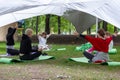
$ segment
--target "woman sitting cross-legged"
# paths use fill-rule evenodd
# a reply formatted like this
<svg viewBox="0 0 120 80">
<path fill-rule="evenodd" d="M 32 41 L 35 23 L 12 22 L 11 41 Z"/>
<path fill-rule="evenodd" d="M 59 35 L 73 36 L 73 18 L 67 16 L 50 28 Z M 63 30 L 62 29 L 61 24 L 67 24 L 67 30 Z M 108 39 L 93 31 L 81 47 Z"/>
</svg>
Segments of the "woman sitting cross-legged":
<svg viewBox="0 0 120 80">
<path fill-rule="evenodd" d="M 41 51 L 42 50 L 32 50 L 32 48 L 31 43 L 32 45 L 30 37 L 31 39 L 33 31 L 32 29 L 26 29 L 25 34 L 23 34 L 20 46 L 20 59 L 23 60 L 32 60 L 37 58 L 42 54 Z"/>
<path fill-rule="evenodd" d="M 101 30 L 98 30 L 98 37 L 96 38 L 89 36 L 85 35 L 87 36 L 80 34 L 80 35 L 77 33 L 75 33 L 75 35 L 79 35 L 79 36 L 84 38 L 88 41 L 93 45 L 95 51 L 96 49 L 97 53 L 94 55 L 86 51 L 83 53 L 85 57 L 89 59 L 89 62 L 100 63 L 104 62 L 109 61 L 109 56 L 108 52 L 109 48 L 109 43 L 111 42 L 112 38 L 113 37 L 105 38 L 105 31 L 103 29 L 99 29 Z"/>
<path fill-rule="evenodd" d="M 16 31 L 17 28 L 9 27 L 8 30 L 6 37 L 6 41 L 7 55 L 10 56 L 19 55 L 19 50 L 14 49 L 15 42 L 14 41 L 14 35 Z"/>
</svg>

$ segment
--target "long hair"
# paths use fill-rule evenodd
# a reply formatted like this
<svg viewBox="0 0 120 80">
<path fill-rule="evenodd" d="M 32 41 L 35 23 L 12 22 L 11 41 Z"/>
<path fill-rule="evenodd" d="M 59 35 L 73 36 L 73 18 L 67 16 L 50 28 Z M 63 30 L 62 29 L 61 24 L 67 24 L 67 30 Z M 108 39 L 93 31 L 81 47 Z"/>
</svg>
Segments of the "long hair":
<svg viewBox="0 0 120 80">
<path fill-rule="evenodd" d="M 103 29 L 99 29 L 97 33 L 101 36 L 104 37 L 105 35 L 105 30 Z"/>
</svg>

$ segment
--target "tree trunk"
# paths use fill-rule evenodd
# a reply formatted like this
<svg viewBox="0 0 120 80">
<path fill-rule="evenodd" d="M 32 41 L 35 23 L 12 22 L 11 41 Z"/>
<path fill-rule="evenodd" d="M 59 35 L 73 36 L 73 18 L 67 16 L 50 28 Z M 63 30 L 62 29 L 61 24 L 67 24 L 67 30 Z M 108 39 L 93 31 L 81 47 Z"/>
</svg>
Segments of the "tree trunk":
<svg viewBox="0 0 120 80">
<path fill-rule="evenodd" d="M 58 16 L 58 34 L 61 34 L 61 28 L 60 30 L 61 24 L 61 18 L 62 17 Z"/>
<path fill-rule="evenodd" d="M 107 30 L 107 25 L 108 23 L 104 21 L 103 22 L 103 28 L 106 32 Z"/>
<path fill-rule="evenodd" d="M 114 26 L 114 32 L 117 31 L 117 28 L 118 27 Z"/>
<path fill-rule="evenodd" d="M 26 26 L 25 22 L 26 23 L 24 19 L 23 27 L 22 34 L 26 33 L 25 32 Z"/>
<path fill-rule="evenodd" d="M 101 21 L 99 22 L 98 23 L 98 29 L 102 28 L 101 27 L 100 23 L 101 25 Z"/>
<path fill-rule="evenodd" d="M 88 28 L 87 30 L 87 34 L 91 34 L 91 28 Z"/>
<path fill-rule="evenodd" d="M 45 24 L 46 22 L 45 28 L 45 32 L 48 34 L 50 34 L 50 15 L 48 15 L 50 14 L 46 15 Z"/>
<path fill-rule="evenodd" d="M 38 28 L 39 20 L 39 16 L 37 16 L 36 19 L 36 35 L 38 35 Z"/>
</svg>

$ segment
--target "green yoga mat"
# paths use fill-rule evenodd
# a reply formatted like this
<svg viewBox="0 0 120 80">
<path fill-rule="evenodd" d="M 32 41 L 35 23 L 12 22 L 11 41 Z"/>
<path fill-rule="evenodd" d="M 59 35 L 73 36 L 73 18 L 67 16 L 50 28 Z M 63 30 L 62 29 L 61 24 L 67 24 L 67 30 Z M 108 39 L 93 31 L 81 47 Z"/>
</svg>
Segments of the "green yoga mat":
<svg viewBox="0 0 120 80">
<path fill-rule="evenodd" d="M 117 53 L 117 49 L 115 48 L 112 49 L 107 52 L 110 54 L 116 54 Z M 98 53 L 96 52 L 98 51 L 93 51 L 94 54 Z"/>
<path fill-rule="evenodd" d="M 22 61 L 18 59 L 6 58 L 0 58 L 0 63 L 13 63 L 22 62 Z"/>
<path fill-rule="evenodd" d="M 55 59 L 55 57 L 51 56 L 41 56 L 37 59 L 33 60 L 27 60 L 23 61 L 22 59 L 22 61 L 18 59 L 8 58 L 0 58 L 0 63 L 8 63 L 6 64 L 13 63 L 24 62 L 31 61 L 35 61 L 42 60 Z"/>
<path fill-rule="evenodd" d="M 37 59 L 40 60 L 46 60 L 51 59 L 55 59 L 55 57 L 51 56 L 41 56 Z"/>
<path fill-rule="evenodd" d="M 120 62 L 107 62 L 109 66 L 118 66 L 119 65 L 120 67 Z"/>
<path fill-rule="evenodd" d="M 60 49 L 56 49 L 59 51 L 66 50 L 66 48 L 58 48 Z"/>
<path fill-rule="evenodd" d="M 69 58 L 70 61 L 72 61 L 84 63 L 88 63 L 88 59 L 84 57 L 81 57 L 77 58 Z M 112 61 L 113 62 L 107 62 L 100 64 L 102 65 L 115 66 L 120 66 L 120 62 L 116 62 Z"/>
<path fill-rule="evenodd" d="M 60 48 L 56 49 L 44 50 L 44 52 L 53 51 L 65 51 L 67 49 L 65 48 Z"/>
<path fill-rule="evenodd" d="M 69 58 L 70 61 L 80 62 L 84 63 L 88 63 L 88 59 L 84 57 L 79 57 L 81 58 Z"/>
<path fill-rule="evenodd" d="M 117 49 L 114 48 L 108 51 L 110 52 L 107 53 L 112 54 L 116 54 L 117 53 Z"/>
</svg>

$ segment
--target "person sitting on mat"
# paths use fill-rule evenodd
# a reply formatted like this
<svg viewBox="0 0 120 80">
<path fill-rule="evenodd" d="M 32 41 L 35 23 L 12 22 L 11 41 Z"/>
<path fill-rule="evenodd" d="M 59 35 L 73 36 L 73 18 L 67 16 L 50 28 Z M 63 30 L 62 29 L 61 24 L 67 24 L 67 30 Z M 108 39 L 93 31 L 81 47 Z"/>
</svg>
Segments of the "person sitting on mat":
<svg viewBox="0 0 120 80">
<path fill-rule="evenodd" d="M 50 50 L 49 46 L 45 43 L 47 43 L 47 39 L 49 38 L 50 34 L 48 36 L 46 32 L 42 32 L 44 33 L 38 35 L 39 45 L 38 44 L 38 49 L 45 50 Z M 45 54 L 46 54 L 46 53 L 45 52 Z"/>
<path fill-rule="evenodd" d="M 20 59 L 23 60 L 33 60 L 37 58 L 42 54 L 40 49 L 36 50 L 37 51 L 33 50 L 32 51 L 32 47 L 31 43 L 32 45 L 30 37 L 31 39 L 33 31 L 33 30 L 29 28 L 27 30 L 26 28 L 25 34 L 22 35 L 22 38 L 20 46 Z"/>
<path fill-rule="evenodd" d="M 19 50 L 14 49 L 14 44 L 15 46 L 14 39 L 14 35 L 16 31 L 17 28 L 15 28 L 9 27 L 8 30 L 6 37 L 6 42 L 7 54 L 8 56 L 19 55 Z"/>
<path fill-rule="evenodd" d="M 112 37 L 116 37 L 118 32 L 116 30 L 115 33 L 112 35 L 107 31 L 105 33 L 105 38 L 110 38 L 112 36 Z M 93 46 L 87 50 L 86 51 L 90 53 L 92 53 L 94 51 L 94 47 Z M 113 49 L 113 40 L 111 40 L 111 42 L 109 44 L 109 50 Z"/>
<path fill-rule="evenodd" d="M 79 36 L 84 38 L 92 44 L 94 48 L 94 50 L 98 51 L 97 52 L 95 55 L 88 53 L 90 52 L 84 51 L 83 53 L 85 57 L 89 59 L 89 62 L 100 63 L 109 61 L 108 48 L 109 50 L 109 43 L 111 42 L 112 38 L 113 37 L 105 38 L 105 31 L 103 29 L 99 29 L 97 33 L 98 33 L 98 37 L 96 38 L 89 36 L 85 35 L 87 36 L 80 34 L 80 35 L 77 33 L 75 33 L 75 35 L 79 35 Z"/>
</svg>

